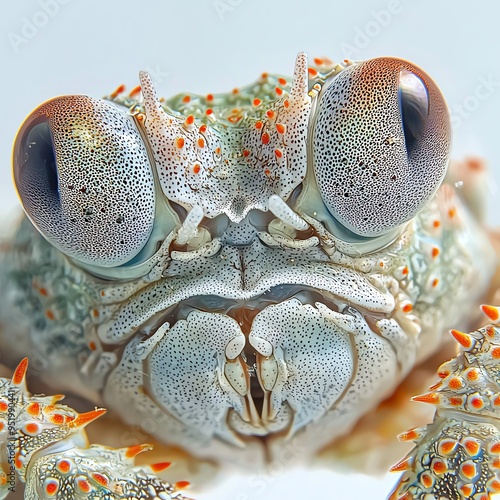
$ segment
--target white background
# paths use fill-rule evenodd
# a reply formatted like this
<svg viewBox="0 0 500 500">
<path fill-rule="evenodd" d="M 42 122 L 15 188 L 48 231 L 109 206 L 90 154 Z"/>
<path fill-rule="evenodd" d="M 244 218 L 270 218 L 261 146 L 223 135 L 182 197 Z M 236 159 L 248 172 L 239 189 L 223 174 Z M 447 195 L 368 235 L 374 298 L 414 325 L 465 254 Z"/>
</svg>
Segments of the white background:
<svg viewBox="0 0 500 500">
<path fill-rule="evenodd" d="M 142 68 L 150 71 L 160 93 L 167 96 L 184 91 L 203 93 L 227 91 L 255 80 L 262 71 L 291 74 L 296 53 L 306 50 L 310 57 L 327 56 L 333 59 L 363 59 L 383 55 L 399 56 L 413 61 L 424 68 L 440 86 L 448 101 L 455 125 L 454 155 L 479 154 L 488 158 L 494 178 L 500 179 L 499 114 L 500 92 L 500 8 L 496 2 L 386 0 L 347 2 L 320 0 L 306 2 L 253 0 L 150 1 L 136 2 L 126 0 L 107 2 L 92 0 L 46 0 L 45 15 L 42 0 L 25 0 L 21 2 L 3 2 L 0 20 L 0 37 L 2 116 L 0 143 L 0 232 L 4 232 L 17 204 L 10 171 L 11 146 L 18 128 L 25 116 L 37 105 L 58 94 L 79 93 L 100 97 L 124 82 L 130 89 L 137 84 L 137 73 Z M 344 477 L 325 471 L 300 470 L 266 480 L 263 487 L 253 492 L 245 477 L 234 478 L 202 498 L 211 499 L 333 498 L 337 499 L 384 498 L 395 477 L 377 479 L 353 476 Z M 498 224 L 498 202 L 492 197 L 489 221 Z"/>
</svg>

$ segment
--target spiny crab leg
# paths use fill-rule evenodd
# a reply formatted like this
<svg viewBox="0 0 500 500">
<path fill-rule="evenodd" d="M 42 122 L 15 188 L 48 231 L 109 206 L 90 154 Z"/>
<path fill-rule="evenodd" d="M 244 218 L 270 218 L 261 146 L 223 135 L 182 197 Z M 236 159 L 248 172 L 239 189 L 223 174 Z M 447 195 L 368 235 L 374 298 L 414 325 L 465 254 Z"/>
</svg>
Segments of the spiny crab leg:
<svg viewBox="0 0 500 500">
<path fill-rule="evenodd" d="M 168 467 L 171 463 L 165 462 L 142 466 L 134 466 L 134 458 L 138 453 L 151 449 L 151 445 L 144 444 L 115 449 L 100 445 L 89 445 L 84 427 L 107 411 L 97 408 L 85 413 L 78 413 L 70 407 L 59 403 L 63 396 L 34 396 L 29 393 L 26 383 L 28 359 L 24 358 L 17 367 L 11 379 L 0 378 L 0 451 L 2 459 L 0 463 L 0 500 L 16 489 L 17 478 L 25 484 L 24 499 L 29 500 L 61 499 L 147 499 L 178 500 L 187 499 L 178 492 L 190 484 L 183 480 L 173 485 L 160 479 L 156 474 Z"/>
<path fill-rule="evenodd" d="M 430 392 L 411 398 L 415 401 L 429 403 L 437 406 L 433 423 L 421 428 L 413 428 L 397 437 L 402 441 L 413 441 L 416 445 L 406 457 L 392 467 L 391 471 L 404 471 L 388 500 L 432 499 L 436 498 L 488 500 L 491 494 L 500 493 L 500 308 L 483 304 L 482 309 L 492 323 L 468 334 L 452 329 L 452 335 L 461 346 L 459 354 L 439 367 L 438 374 L 441 380 L 430 388 Z"/>
</svg>

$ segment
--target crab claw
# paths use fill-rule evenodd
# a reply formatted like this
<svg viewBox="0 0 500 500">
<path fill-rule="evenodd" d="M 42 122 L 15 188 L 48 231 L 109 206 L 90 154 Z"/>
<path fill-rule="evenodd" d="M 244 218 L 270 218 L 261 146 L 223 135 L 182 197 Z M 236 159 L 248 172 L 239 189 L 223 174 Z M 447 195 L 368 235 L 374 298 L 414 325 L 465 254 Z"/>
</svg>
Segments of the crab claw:
<svg viewBox="0 0 500 500">
<path fill-rule="evenodd" d="M 500 327 L 491 324 L 468 334 L 452 329 L 451 334 L 461 346 L 461 351 L 456 357 L 442 365 L 437 371 L 442 380 L 432 388 L 433 392 L 412 398 L 415 401 L 433 404 L 436 408 L 434 422 L 423 428 L 413 429 L 399 436 L 402 441 L 414 441 L 416 446 L 404 459 L 392 467 L 390 471 L 404 471 L 390 496 L 389 500 L 438 498 L 475 499 L 489 499 L 491 494 L 500 493 L 500 377 Z M 498 322 L 500 309 L 493 306 L 482 306 L 482 310 L 491 321 Z"/>
<path fill-rule="evenodd" d="M 24 496 L 26 500 L 64 499 L 73 498 L 81 500 L 102 498 L 131 500 L 136 498 L 147 499 L 185 499 L 179 492 L 189 486 L 188 482 L 180 481 L 172 485 L 156 475 L 170 466 L 170 462 L 161 462 L 150 465 L 134 466 L 134 457 L 140 453 L 152 449 L 150 444 L 136 445 L 121 449 L 115 449 L 100 445 L 81 448 L 74 443 L 88 443 L 84 428 L 105 413 L 105 409 L 99 408 L 83 413 L 78 413 L 70 407 L 59 403 L 63 396 L 32 396 L 27 389 L 26 378 L 28 359 L 24 358 L 16 368 L 11 380 L 0 378 L 0 453 L 14 463 L 15 469 L 4 470 L 0 463 L 0 500 L 6 497 L 15 486 L 15 473 L 25 485 Z M 11 415 L 16 415 L 13 423 Z"/>
</svg>

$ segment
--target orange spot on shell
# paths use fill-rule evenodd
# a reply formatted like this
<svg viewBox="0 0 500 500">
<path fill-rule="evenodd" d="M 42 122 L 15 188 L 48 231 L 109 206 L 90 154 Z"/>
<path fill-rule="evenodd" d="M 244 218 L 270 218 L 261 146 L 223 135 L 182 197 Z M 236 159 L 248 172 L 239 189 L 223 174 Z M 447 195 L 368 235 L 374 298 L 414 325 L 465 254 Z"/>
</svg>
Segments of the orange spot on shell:
<svg viewBox="0 0 500 500">
<path fill-rule="evenodd" d="M 473 439 L 466 439 L 464 442 L 464 446 L 467 451 L 471 456 L 476 456 L 480 449 L 480 446 L 478 442 Z"/>
<path fill-rule="evenodd" d="M 90 491 L 90 486 L 87 480 L 83 477 L 80 477 L 76 479 L 76 481 L 77 487 L 84 493 L 89 493 Z"/>
<path fill-rule="evenodd" d="M 92 314 L 95 318 L 99 317 L 99 312 L 98 310 L 94 308 L 93 310 L 92 308 Z"/>
<path fill-rule="evenodd" d="M 2 400 L 1 402 L 0 400 L 0 412 L 7 412 L 8 408 L 8 404 L 7 402 Z"/>
<path fill-rule="evenodd" d="M 455 207 L 448 209 L 448 215 L 450 219 L 454 218 L 456 214 L 456 209 Z"/>
<path fill-rule="evenodd" d="M 188 95 L 185 95 L 182 99 L 183 102 L 185 103 L 189 103 L 191 99 L 192 98 Z"/>
<path fill-rule="evenodd" d="M 477 381 L 479 378 L 479 373 L 476 369 L 472 368 L 467 371 L 466 376 L 469 381 Z"/>
<path fill-rule="evenodd" d="M 463 475 L 469 479 L 470 479 L 474 478 L 477 472 L 476 466 L 473 463 L 467 462 L 461 464 L 460 468 Z"/>
<path fill-rule="evenodd" d="M 199 132 L 203 134 L 207 131 L 207 125 L 203 124 L 199 127 Z"/>
<path fill-rule="evenodd" d="M 56 494 L 59 488 L 59 484 L 57 481 L 53 480 L 52 481 L 48 481 L 45 485 L 45 492 L 47 495 L 52 496 Z"/>
<path fill-rule="evenodd" d="M 97 347 L 94 341 L 90 341 L 88 345 L 90 350 L 93 351 L 94 351 L 98 348 Z"/>
<path fill-rule="evenodd" d="M 279 84 L 284 86 L 284 85 L 288 84 L 287 83 L 286 79 L 285 79 L 281 77 L 278 80 Z"/>
<path fill-rule="evenodd" d="M 309 67 L 308 70 L 309 75 L 312 77 L 314 77 L 318 75 L 318 71 L 315 69 L 311 67 Z"/>
<path fill-rule="evenodd" d="M 203 149 L 205 146 L 205 141 L 202 137 L 198 138 L 197 143 L 197 144 L 200 149 Z"/>
<path fill-rule="evenodd" d="M 205 111 L 205 113 L 208 117 L 209 116 L 213 114 L 213 109 L 209 108 Z"/>
<path fill-rule="evenodd" d="M 405 304 L 402 309 L 404 311 L 402 312 L 408 313 L 412 311 L 413 310 L 413 306 L 410 304 Z"/>
<path fill-rule="evenodd" d="M 263 72 L 261 75 L 262 80 L 263 79 L 267 79 L 269 75 L 268 74 L 267 72 Z"/>
<path fill-rule="evenodd" d="M 243 155 L 244 157 L 248 157 L 250 155 L 250 151 L 246 149 L 243 150 Z"/>
<path fill-rule="evenodd" d="M 275 156 L 278 158 L 282 158 L 283 156 L 283 154 L 281 150 L 277 149 L 274 152 Z"/>
<path fill-rule="evenodd" d="M 484 407 L 484 403 L 482 399 L 478 397 L 472 397 L 470 401 L 471 406 L 478 410 L 482 409 Z"/>
<path fill-rule="evenodd" d="M 109 484 L 109 480 L 107 477 L 102 474 L 98 472 L 94 472 L 93 474 L 92 472 L 92 478 L 102 486 L 106 486 Z"/>
<path fill-rule="evenodd" d="M 289 102 L 286 98 L 283 103 L 283 104 L 285 108 L 289 108 Z"/>
<path fill-rule="evenodd" d="M 491 350 L 491 354 L 494 359 L 499 359 L 500 357 L 500 347 L 496 347 Z"/>
<path fill-rule="evenodd" d="M 405 266 L 402 271 L 403 276 L 404 275 L 407 275 L 409 273 L 409 269 L 408 266 Z"/>
<path fill-rule="evenodd" d="M 450 397 L 449 401 L 452 406 L 454 406 L 458 407 L 463 405 L 463 399 L 460 397 Z"/>
<path fill-rule="evenodd" d="M 61 425 L 64 424 L 65 420 L 64 416 L 61 414 L 57 413 L 50 416 L 50 421 L 55 424 L 57 425 Z"/>
<path fill-rule="evenodd" d="M 191 114 L 186 118 L 185 122 L 187 125 L 191 125 L 193 124 L 195 119 L 194 117 L 195 116 Z"/>
<path fill-rule="evenodd" d="M 488 485 L 490 488 L 492 492 L 500 492 L 500 481 L 495 479 L 492 480 L 492 481 L 488 483 Z"/>
<path fill-rule="evenodd" d="M 60 472 L 64 474 L 68 473 L 71 469 L 71 464 L 68 460 L 62 459 L 56 464 L 56 467 Z"/>
<path fill-rule="evenodd" d="M 500 442 L 496 442 L 490 446 L 490 452 L 493 453 L 500 453 Z"/>
<path fill-rule="evenodd" d="M 20 453 L 18 451 L 15 456 L 15 465 L 16 469 L 21 470 L 23 467 L 23 462 L 22 462 Z"/>
<path fill-rule="evenodd" d="M 275 112 L 272 110 L 268 110 L 266 113 L 266 114 L 269 119 L 273 119 L 275 116 Z"/>
<path fill-rule="evenodd" d="M 275 91 L 278 96 L 281 96 L 283 93 L 283 89 L 279 88 L 281 87 L 277 87 L 276 86 Z"/>
<path fill-rule="evenodd" d="M 439 279 L 438 278 L 434 278 L 436 279 L 433 279 L 432 284 L 431 284 L 433 288 L 436 288 L 437 287 L 439 283 Z"/>
<path fill-rule="evenodd" d="M 239 93 L 239 89 L 238 88 L 234 88 L 232 91 L 232 94 L 237 94 Z"/>
<path fill-rule="evenodd" d="M 440 227 L 441 224 L 439 220 L 435 220 L 433 223 L 433 227 L 436 228 Z"/>
<path fill-rule="evenodd" d="M 221 154 L 221 149 L 220 147 L 216 147 L 215 152 L 218 156 L 219 155 Z"/>
<path fill-rule="evenodd" d="M 435 460 L 432 464 L 431 467 L 434 472 L 439 475 L 443 474 L 447 471 L 447 467 L 445 463 L 441 460 L 437 459 L 439 460 Z"/>
<path fill-rule="evenodd" d="M 433 477 L 426 473 L 422 473 L 420 477 L 420 479 L 425 488 L 430 488 L 433 484 L 434 482 Z"/>
<path fill-rule="evenodd" d="M 48 296 L 48 292 L 47 292 L 46 288 L 42 287 L 38 290 L 40 294 L 40 295 L 44 296 Z"/>
<path fill-rule="evenodd" d="M 451 389 L 456 390 L 460 389 L 464 386 L 463 382 L 460 378 L 456 377 L 452 377 L 448 382 L 448 385 Z"/>
<path fill-rule="evenodd" d="M 193 165 L 193 173 L 195 174 L 199 174 L 199 173 L 201 169 L 201 167 L 199 163 L 197 163 Z"/>
<path fill-rule="evenodd" d="M 40 429 L 39 425 L 37 423 L 33 422 L 28 422 L 30 423 L 25 424 L 24 429 L 27 434 L 31 435 L 35 435 L 39 433 Z"/>
<path fill-rule="evenodd" d="M 54 320 L 55 318 L 55 316 L 52 310 L 48 309 L 45 312 L 45 316 L 50 320 Z"/>
<path fill-rule="evenodd" d="M 178 149 L 182 149 L 184 147 L 185 143 L 185 142 L 184 138 L 180 137 L 177 137 L 175 141 L 175 144 Z"/>
<path fill-rule="evenodd" d="M 284 134 L 286 130 L 286 126 L 283 124 L 279 123 L 277 124 L 276 125 L 276 129 L 278 133 L 282 135 Z"/>
<path fill-rule="evenodd" d="M 207 94 L 206 96 L 206 100 L 210 102 L 214 100 L 214 98 L 213 94 L 209 93 L 211 94 Z"/>
<path fill-rule="evenodd" d="M 472 490 L 471 486 L 467 485 L 463 485 L 458 488 L 464 497 L 469 498 L 472 494 Z"/>
<path fill-rule="evenodd" d="M 449 439 L 447 440 L 443 440 L 439 443 L 438 448 L 440 454 L 447 455 L 454 451 L 457 445 L 457 441 L 455 440 Z"/>
<path fill-rule="evenodd" d="M 266 145 L 267 144 L 270 142 L 270 137 L 268 133 L 266 132 L 265 131 L 262 135 L 261 140 L 262 144 Z"/>
<path fill-rule="evenodd" d="M 263 122 L 261 121 L 257 121 L 255 124 L 255 128 L 259 130 L 263 128 Z"/>
<path fill-rule="evenodd" d="M 252 103 L 254 107 L 258 107 L 262 102 L 262 100 L 258 98 L 254 98 L 252 102 Z"/>
<path fill-rule="evenodd" d="M 431 252 L 432 258 L 436 258 L 440 253 L 440 249 L 437 247 L 433 247 Z"/>
</svg>

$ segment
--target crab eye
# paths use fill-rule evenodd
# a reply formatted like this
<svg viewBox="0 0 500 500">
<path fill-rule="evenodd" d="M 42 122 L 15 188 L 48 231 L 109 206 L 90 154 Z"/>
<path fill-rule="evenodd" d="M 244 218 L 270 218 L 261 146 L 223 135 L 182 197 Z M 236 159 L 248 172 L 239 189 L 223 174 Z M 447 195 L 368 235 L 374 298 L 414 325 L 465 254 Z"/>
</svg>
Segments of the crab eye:
<svg viewBox="0 0 500 500">
<path fill-rule="evenodd" d="M 320 97 L 313 134 L 314 169 L 321 196 L 331 215 L 346 228 L 359 236 L 372 237 L 381 235 L 411 219 L 433 195 L 441 183 L 447 168 L 451 137 L 448 111 L 444 100 L 436 84 L 419 68 L 406 61 L 389 58 L 379 58 L 346 68 L 324 89 Z"/>
<path fill-rule="evenodd" d="M 106 102 L 83 96 L 64 96 L 48 101 L 31 113 L 22 126 L 15 141 L 13 162 L 15 182 L 26 213 L 37 228 L 51 243 L 68 255 L 85 263 L 106 267 L 114 267 L 127 262 L 139 253 L 146 243 L 153 229 L 155 202 L 153 175 L 146 149 L 131 117 Z"/>
</svg>

